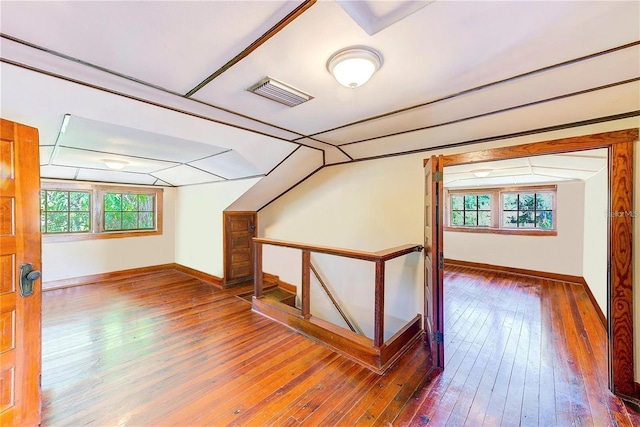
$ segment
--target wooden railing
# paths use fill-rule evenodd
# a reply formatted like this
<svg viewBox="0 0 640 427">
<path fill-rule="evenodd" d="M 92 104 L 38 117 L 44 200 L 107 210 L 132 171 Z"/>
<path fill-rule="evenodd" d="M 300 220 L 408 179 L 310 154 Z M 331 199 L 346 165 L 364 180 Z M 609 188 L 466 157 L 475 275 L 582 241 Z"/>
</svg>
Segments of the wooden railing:
<svg viewBox="0 0 640 427">
<path fill-rule="evenodd" d="M 421 318 L 419 314 L 385 343 L 384 334 L 385 262 L 411 253 L 423 251 L 423 245 L 409 244 L 376 252 L 370 252 L 320 246 L 262 238 L 253 238 L 255 251 L 254 266 L 255 275 L 253 309 L 283 322 L 307 335 L 311 335 L 361 361 L 366 365 L 379 372 L 385 369 L 388 362 L 392 361 L 405 345 L 422 331 Z M 374 308 L 373 340 L 353 334 L 358 338 L 351 337 L 352 331 L 332 325 L 318 319 L 313 319 L 310 311 L 311 303 L 310 287 L 311 281 L 311 252 L 356 259 L 375 263 Z M 260 302 L 263 295 L 263 281 L 262 254 L 264 245 L 278 246 L 302 250 L 301 308 L 297 314 L 288 307 L 286 315 L 279 315 L 268 309 Z M 356 344 L 370 348 L 374 353 L 365 351 L 364 361 L 357 355 L 363 352 L 356 350 L 349 352 L 348 347 Z M 315 325 L 315 327 L 309 327 L 309 323 L 301 323 L 301 318 Z M 334 337 L 339 331 L 340 337 Z M 337 329 L 342 329 L 344 333 Z"/>
</svg>

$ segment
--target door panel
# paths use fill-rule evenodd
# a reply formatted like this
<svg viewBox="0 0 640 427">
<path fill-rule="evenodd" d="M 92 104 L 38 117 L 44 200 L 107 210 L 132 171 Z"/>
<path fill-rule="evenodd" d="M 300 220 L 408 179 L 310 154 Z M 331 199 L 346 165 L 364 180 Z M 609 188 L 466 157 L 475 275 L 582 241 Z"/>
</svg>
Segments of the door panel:
<svg viewBox="0 0 640 427">
<path fill-rule="evenodd" d="M 224 212 L 224 222 L 225 246 L 224 250 L 225 262 L 225 275 L 224 279 L 225 285 L 228 285 L 248 280 L 253 278 L 253 244 L 252 239 L 255 235 L 257 216 L 256 212 Z"/>
<path fill-rule="evenodd" d="M 424 246 L 425 262 L 425 280 L 424 293 L 425 301 L 424 326 L 427 344 L 431 350 L 434 366 L 440 368 L 444 368 L 443 319 L 443 252 L 442 202 L 443 198 L 441 185 L 442 181 L 442 157 L 432 156 L 426 163 L 424 168 L 425 178 Z"/>
<path fill-rule="evenodd" d="M 38 425 L 40 421 L 41 297 L 40 279 L 35 281 L 33 294 L 24 298 L 19 292 L 20 266 L 30 262 L 35 270 L 40 270 L 41 249 L 39 203 L 39 151 L 37 129 L 4 120 L 0 120 L 0 281 L 0 330 L 2 334 L 0 341 L 0 426 L 11 425 L 29 426 Z"/>
</svg>

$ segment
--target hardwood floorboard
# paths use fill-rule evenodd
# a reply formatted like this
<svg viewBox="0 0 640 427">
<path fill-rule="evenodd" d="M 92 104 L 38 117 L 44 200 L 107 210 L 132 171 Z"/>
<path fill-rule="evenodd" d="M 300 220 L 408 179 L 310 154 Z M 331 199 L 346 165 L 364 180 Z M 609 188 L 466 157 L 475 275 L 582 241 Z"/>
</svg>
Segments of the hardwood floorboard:
<svg viewBox="0 0 640 427">
<path fill-rule="evenodd" d="M 379 375 L 267 318 L 250 311 L 251 305 L 237 295 L 251 290 L 251 284 L 221 290 L 173 269 L 43 293 L 43 426 L 220 426 L 289 426 L 396 425 L 400 426 L 557 425 L 632 425 L 640 419 L 607 390 L 606 334 L 583 288 L 578 285 L 450 266 L 445 273 L 445 371 L 428 378 L 429 359 L 422 340 L 417 342 L 383 375 Z"/>
</svg>

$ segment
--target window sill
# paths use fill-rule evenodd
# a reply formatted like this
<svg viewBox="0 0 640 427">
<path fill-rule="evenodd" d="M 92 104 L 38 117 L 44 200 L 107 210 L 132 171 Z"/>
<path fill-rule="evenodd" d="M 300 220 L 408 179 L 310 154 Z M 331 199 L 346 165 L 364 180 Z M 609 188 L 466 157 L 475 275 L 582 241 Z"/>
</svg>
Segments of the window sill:
<svg viewBox="0 0 640 427">
<path fill-rule="evenodd" d="M 443 231 L 456 232 L 481 233 L 512 235 L 541 236 L 557 236 L 557 230 L 546 230 L 524 229 L 508 229 L 486 228 L 457 227 L 451 227 L 445 226 Z"/>
<path fill-rule="evenodd" d="M 92 233 L 87 233 L 67 234 L 63 233 L 57 234 L 42 234 L 42 239 L 43 243 L 52 243 L 65 242 L 89 240 L 95 240 L 117 238 L 138 237 L 158 235 L 162 235 L 162 230 L 146 230 L 144 231 L 112 232 Z"/>
</svg>

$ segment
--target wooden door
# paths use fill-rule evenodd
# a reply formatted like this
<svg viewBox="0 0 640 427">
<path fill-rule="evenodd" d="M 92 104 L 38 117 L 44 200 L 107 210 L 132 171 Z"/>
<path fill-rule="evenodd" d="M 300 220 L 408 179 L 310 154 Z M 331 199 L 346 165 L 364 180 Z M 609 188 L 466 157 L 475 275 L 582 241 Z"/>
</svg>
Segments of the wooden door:
<svg viewBox="0 0 640 427">
<path fill-rule="evenodd" d="M 424 220 L 425 224 L 424 231 L 425 279 L 424 294 L 425 298 L 424 323 L 426 342 L 432 352 L 434 367 L 444 369 L 443 305 L 443 275 L 444 271 L 443 258 L 443 235 L 442 212 L 443 208 L 442 173 L 442 157 L 432 156 L 425 164 L 424 170 L 425 174 L 425 209 Z"/>
<path fill-rule="evenodd" d="M 32 264 L 34 270 L 39 271 L 41 267 L 41 246 L 39 204 L 39 159 L 38 130 L 5 120 L 0 120 L 0 326 L 2 333 L 0 341 L 0 426 L 32 426 L 40 424 L 41 317 L 41 288 L 39 279 L 34 281 L 33 292 L 28 296 L 23 296 L 20 284 L 21 265 Z"/>
<path fill-rule="evenodd" d="M 252 279 L 254 274 L 253 267 L 254 253 L 252 238 L 256 236 L 257 216 L 256 212 L 224 212 L 224 255 L 225 271 L 224 280 L 225 286 Z"/>
</svg>

